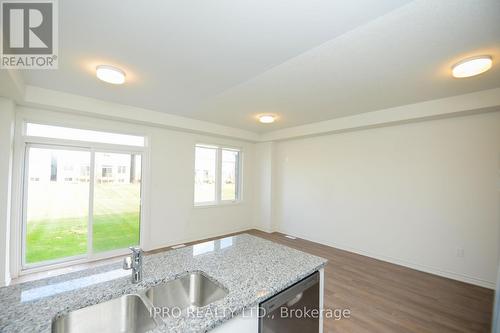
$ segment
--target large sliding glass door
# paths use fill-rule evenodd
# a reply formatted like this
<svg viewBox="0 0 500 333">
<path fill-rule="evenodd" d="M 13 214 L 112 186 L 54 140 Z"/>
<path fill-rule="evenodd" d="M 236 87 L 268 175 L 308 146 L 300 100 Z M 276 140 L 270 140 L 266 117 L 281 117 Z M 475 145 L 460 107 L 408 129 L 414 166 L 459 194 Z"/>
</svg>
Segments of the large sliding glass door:
<svg viewBox="0 0 500 333">
<path fill-rule="evenodd" d="M 142 166 L 141 153 L 110 152 L 98 151 L 88 148 L 77 148 L 28 144 L 26 148 L 24 206 L 23 267 L 36 266 L 79 258 L 91 257 L 98 254 L 125 249 L 140 243 L 140 221 Z"/>
<path fill-rule="evenodd" d="M 90 182 L 89 173 L 91 155 L 89 151 L 75 150 L 29 146 L 27 150 L 27 170 L 25 180 L 26 223 L 25 234 L 25 263 L 30 264 L 47 261 L 54 261 L 77 256 L 82 256 L 87 253 L 88 233 Z"/>
</svg>

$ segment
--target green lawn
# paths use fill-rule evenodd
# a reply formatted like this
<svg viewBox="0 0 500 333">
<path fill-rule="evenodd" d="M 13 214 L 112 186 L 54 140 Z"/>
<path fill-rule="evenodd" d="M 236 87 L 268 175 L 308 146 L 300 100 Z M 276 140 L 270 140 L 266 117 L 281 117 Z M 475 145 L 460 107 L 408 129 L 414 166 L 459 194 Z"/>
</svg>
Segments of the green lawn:
<svg viewBox="0 0 500 333">
<path fill-rule="evenodd" d="M 79 217 L 77 218 L 67 218 L 35 220 L 28 224 L 26 244 L 26 262 L 31 263 L 78 255 L 84 255 L 87 251 L 87 217 Z M 127 213 L 98 215 L 94 217 L 93 230 L 93 248 L 94 252 L 99 252 L 127 247 L 131 245 L 137 245 L 139 242 L 139 212 Z"/>
<path fill-rule="evenodd" d="M 27 217 L 26 254 L 26 263 L 33 263 L 79 255 L 85 255 L 87 250 L 89 183 L 60 183 L 52 182 L 46 183 L 30 182 L 29 187 Z M 92 252 L 101 252 L 125 248 L 129 246 L 139 244 L 139 228 L 140 184 L 102 184 L 96 183 L 94 190 L 93 246 Z"/>
</svg>

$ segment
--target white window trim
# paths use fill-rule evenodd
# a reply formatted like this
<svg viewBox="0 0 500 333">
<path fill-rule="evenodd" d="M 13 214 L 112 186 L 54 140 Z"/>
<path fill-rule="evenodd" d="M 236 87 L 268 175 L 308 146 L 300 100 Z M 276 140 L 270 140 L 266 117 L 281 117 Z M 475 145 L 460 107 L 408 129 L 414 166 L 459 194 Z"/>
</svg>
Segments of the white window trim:
<svg viewBox="0 0 500 333">
<path fill-rule="evenodd" d="M 53 121 L 40 121 L 33 117 L 27 117 L 20 112 L 16 117 L 14 145 L 14 153 L 12 197 L 12 210 L 10 246 L 10 269 L 11 279 L 23 275 L 58 268 L 105 259 L 127 254 L 129 249 L 120 249 L 97 253 L 91 253 L 92 246 L 86 254 L 50 261 L 46 261 L 39 264 L 33 264 L 25 265 L 24 260 L 25 225 L 24 221 L 25 211 L 24 179 L 26 170 L 26 147 L 29 145 L 66 147 L 74 150 L 82 149 L 91 151 L 141 154 L 141 169 L 142 167 L 140 214 L 140 235 L 139 246 L 145 249 L 147 228 L 150 212 L 149 208 L 150 170 L 150 145 L 149 138 L 146 134 L 128 132 L 114 129 L 110 130 L 99 126 L 95 128 L 88 126 L 83 126 L 75 121 L 69 122 L 62 122 L 57 119 Z M 32 123 L 108 132 L 143 136 L 145 140 L 144 147 L 120 145 L 72 140 L 56 139 L 41 137 L 26 136 L 26 123 Z M 88 232 L 92 232 L 92 226 L 88 226 Z M 93 204 L 92 197 L 89 203 Z"/>
<path fill-rule="evenodd" d="M 216 144 L 196 143 L 194 147 L 194 169 L 196 162 L 196 148 L 199 147 L 214 148 L 217 150 L 216 157 L 216 169 L 215 182 L 216 186 L 215 193 L 215 200 L 206 202 L 195 202 L 195 191 L 194 176 L 193 179 L 193 208 L 205 208 L 227 206 L 237 205 L 243 203 L 243 162 L 244 153 L 242 148 L 232 146 L 228 145 Z M 237 190 L 236 194 L 237 198 L 236 200 L 221 200 L 221 194 L 222 186 L 221 182 L 222 168 L 222 150 L 229 150 L 238 151 L 238 168 L 237 172 L 238 174 L 236 186 Z"/>
</svg>

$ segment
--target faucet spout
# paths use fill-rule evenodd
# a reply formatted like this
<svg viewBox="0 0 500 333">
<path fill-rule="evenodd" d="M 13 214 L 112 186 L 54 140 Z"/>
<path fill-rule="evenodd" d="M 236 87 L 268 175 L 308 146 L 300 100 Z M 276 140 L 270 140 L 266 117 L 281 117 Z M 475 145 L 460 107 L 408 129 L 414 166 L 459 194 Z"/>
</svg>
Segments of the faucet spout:
<svg viewBox="0 0 500 333">
<path fill-rule="evenodd" d="M 142 261 L 143 251 L 138 247 L 129 247 L 132 252 L 131 256 L 124 258 L 123 269 L 128 270 L 132 270 L 132 283 L 139 283 L 142 279 Z"/>
</svg>

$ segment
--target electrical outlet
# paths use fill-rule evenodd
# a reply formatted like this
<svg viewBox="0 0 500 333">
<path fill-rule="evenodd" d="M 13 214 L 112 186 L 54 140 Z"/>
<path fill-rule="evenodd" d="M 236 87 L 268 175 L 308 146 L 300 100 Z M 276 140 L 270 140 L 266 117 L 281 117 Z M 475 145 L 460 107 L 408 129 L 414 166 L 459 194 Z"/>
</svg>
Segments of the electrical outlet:
<svg viewBox="0 0 500 333">
<path fill-rule="evenodd" d="M 457 248 L 456 251 L 456 256 L 460 258 L 464 258 L 465 252 L 463 248 Z"/>
</svg>

